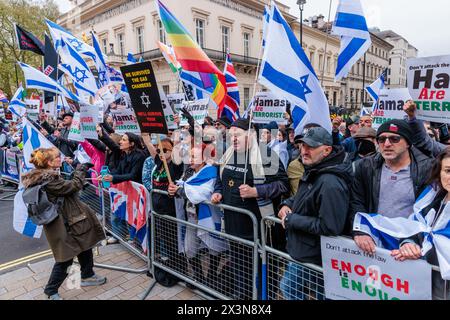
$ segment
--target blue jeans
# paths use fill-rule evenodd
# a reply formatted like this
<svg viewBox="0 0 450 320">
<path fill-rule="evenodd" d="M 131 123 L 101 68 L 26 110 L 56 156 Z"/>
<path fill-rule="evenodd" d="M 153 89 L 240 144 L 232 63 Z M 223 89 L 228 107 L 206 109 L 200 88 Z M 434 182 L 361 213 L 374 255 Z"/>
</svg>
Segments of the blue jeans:
<svg viewBox="0 0 450 320">
<path fill-rule="evenodd" d="M 287 266 L 283 277 L 280 282 L 280 289 L 283 295 L 286 300 L 325 300 L 324 291 L 324 285 L 323 278 L 316 275 L 316 271 L 310 269 L 293 262 L 289 262 Z"/>
</svg>

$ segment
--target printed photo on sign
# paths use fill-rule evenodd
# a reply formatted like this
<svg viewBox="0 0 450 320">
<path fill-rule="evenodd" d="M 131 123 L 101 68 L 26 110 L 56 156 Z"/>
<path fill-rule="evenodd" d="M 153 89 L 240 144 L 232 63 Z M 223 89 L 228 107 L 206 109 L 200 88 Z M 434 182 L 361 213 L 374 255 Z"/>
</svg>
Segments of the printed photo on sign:
<svg viewBox="0 0 450 320">
<path fill-rule="evenodd" d="M 407 59 L 407 76 L 408 88 L 411 96 L 416 103 L 418 109 L 417 118 L 428 121 L 444 123 L 450 123 L 450 55 L 440 56 L 423 58 Z"/>
<path fill-rule="evenodd" d="M 395 260 L 388 250 L 377 248 L 374 255 L 367 254 L 358 248 L 353 240 L 349 239 L 325 237 L 321 236 L 321 247 L 325 293 L 327 298 L 333 300 L 431 300 L 431 267 L 425 260 L 409 260 L 401 262 Z"/>
<path fill-rule="evenodd" d="M 402 120 L 405 116 L 405 112 L 402 110 L 407 101 L 412 99 L 407 88 L 401 88 L 399 89 L 391 89 L 381 90 L 379 95 L 379 99 L 378 106 L 372 113 L 373 119 L 373 123 L 372 128 L 377 129 L 384 123 L 393 119 L 397 119 Z"/>
<path fill-rule="evenodd" d="M 251 122 L 261 124 L 266 124 L 274 121 L 278 124 L 283 125 L 287 123 L 285 116 L 287 103 L 287 99 L 281 99 L 269 92 L 258 92 L 254 97 L 250 106 L 253 111 L 253 118 Z"/>
<path fill-rule="evenodd" d="M 40 100 L 34 99 L 24 99 L 24 101 L 26 105 L 27 115 L 30 119 L 34 121 L 38 121 L 39 116 Z"/>
</svg>

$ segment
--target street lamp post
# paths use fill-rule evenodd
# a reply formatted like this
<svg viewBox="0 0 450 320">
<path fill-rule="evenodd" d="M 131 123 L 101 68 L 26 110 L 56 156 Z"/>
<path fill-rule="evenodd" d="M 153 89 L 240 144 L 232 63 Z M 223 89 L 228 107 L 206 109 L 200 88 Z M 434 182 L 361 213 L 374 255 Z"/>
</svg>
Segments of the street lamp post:
<svg viewBox="0 0 450 320">
<path fill-rule="evenodd" d="M 306 0 L 297 0 L 297 5 L 299 5 L 300 13 L 300 42 L 301 48 L 303 45 L 303 26 L 302 28 L 303 22 L 303 15 L 304 5 L 306 4 Z"/>
</svg>

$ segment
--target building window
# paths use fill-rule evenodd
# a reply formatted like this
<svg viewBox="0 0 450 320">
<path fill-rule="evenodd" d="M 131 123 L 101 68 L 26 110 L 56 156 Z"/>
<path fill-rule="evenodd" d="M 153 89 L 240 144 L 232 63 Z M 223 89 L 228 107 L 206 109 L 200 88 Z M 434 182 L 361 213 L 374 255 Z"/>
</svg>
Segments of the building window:
<svg viewBox="0 0 450 320">
<path fill-rule="evenodd" d="M 244 44 L 243 42 L 244 48 L 244 56 L 249 57 L 250 55 L 250 33 L 244 32 L 243 34 L 243 38 Z"/>
<path fill-rule="evenodd" d="M 223 52 L 227 52 L 228 49 L 229 51 L 230 45 L 230 27 L 226 26 L 223 26 L 221 27 L 222 31 L 222 50 Z"/>
<path fill-rule="evenodd" d="M 170 86 L 168 85 L 163 85 L 162 87 L 164 92 L 166 95 L 170 94 Z"/>
<path fill-rule="evenodd" d="M 205 47 L 205 42 L 204 44 L 205 36 L 205 21 L 201 19 L 197 19 L 195 20 L 196 26 L 196 39 L 198 44 L 203 48 Z"/>
<path fill-rule="evenodd" d="M 140 53 L 144 52 L 144 27 L 142 26 L 140 26 L 136 28 L 137 44 L 137 52 Z"/>
<path fill-rule="evenodd" d="M 166 37 L 166 33 L 162 23 L 161 20 L 158 20 L 157 24 L 158 26 L 158 37 L 159 41 L 165 44 L 167 43 Z"/>
<path fill-rule="evenodd" d="M 327 66 L 326 64 L 327 73 L 331 73 L 331 57 L 327 57 Z"/>
<path fill-rule="evenodd" d="M 250 102 L 250 88 L 246 87 L 244 87 L 244 106 L 246 109 L 249 104 Z"/>
<path fill-rule="evenodd" d="M 125 42 L 124 33 L 119 33 L 116 35 L 117 39 L 118 54 L 122 56 L 125 56 L 125 45 L 124 40 Z"/>
<path fill-rule="evenodd" d="M 313 67 L 314 67 L 314 55 L 315 57 L 314 52 L 310 52 L 310 62 Z"/>
<path fill-rule="evenodd" d="M 107 40 L 108 39 L 104 38 L 102 40 L 101 38 L 101 43 L 102 49 L 104 54 L 107 54 L 108 53 Z"/>
<path fill-rule="evenodd" d="M 320 74 L 323 69 L 323 55 L 319 55 L 319 72 Z M 352 72 L 353 74 L 353 71 Z"/>
</svg>

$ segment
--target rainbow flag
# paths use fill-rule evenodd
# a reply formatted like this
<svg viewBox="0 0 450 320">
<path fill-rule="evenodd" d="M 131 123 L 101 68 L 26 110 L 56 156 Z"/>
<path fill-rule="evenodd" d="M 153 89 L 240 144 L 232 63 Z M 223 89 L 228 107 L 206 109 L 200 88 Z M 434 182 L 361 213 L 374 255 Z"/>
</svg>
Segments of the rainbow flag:
<svg viewBox="0 0 450 320">
<path fill-rule="evenodd" d="M 226 89 L 226 83 L 224 74 L 218 69 L 192 37 L 189 32 L 185 28 L 160 0 L 157 0 L 159 15 L 171 43 L 177 59 L 183 69 L 187 71 L 197 72 L 202 75 L 202 80 L 206 80 L 205 88 L 212 88 L 207 92 L 210 92 L 211 99 L 217 104 L 219 113 L 223 109 L 227 92 Z"/>
<path fill-rule="evenodd" d="M 163 43 L 158 41 L 157 43 L 165 59 L 169 65 L 173 73 L 176 73 L 182 68 L 180 64 L 177 60 L 174 52 L 172 48 L 168 46 Z"/>
</svg>

